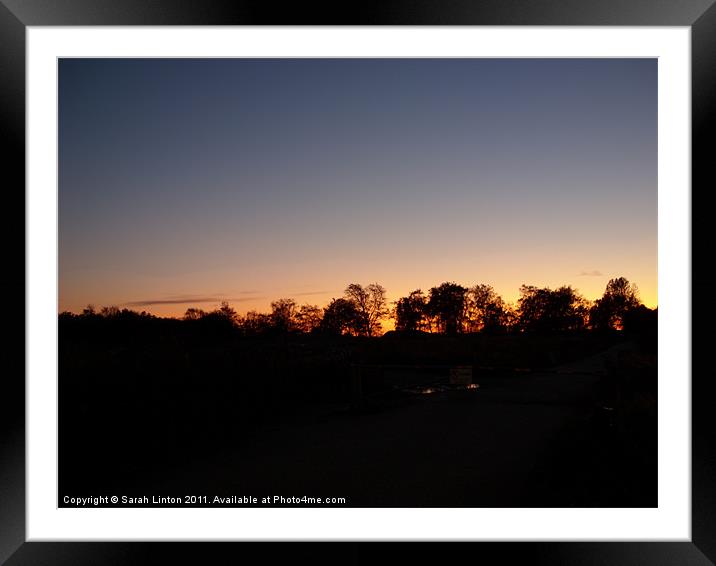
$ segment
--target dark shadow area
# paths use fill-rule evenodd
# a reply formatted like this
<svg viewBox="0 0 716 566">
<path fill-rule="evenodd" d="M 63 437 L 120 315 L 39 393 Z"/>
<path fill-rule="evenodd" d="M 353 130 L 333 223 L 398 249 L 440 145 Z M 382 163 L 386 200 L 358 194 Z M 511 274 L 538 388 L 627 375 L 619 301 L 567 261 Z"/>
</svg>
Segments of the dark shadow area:
<svg viewBox="0 0 716 566">
<path fill-rule="evenodd" d="M 62 498 L 110 495 L 179 497 L 206 495 L 210 506 L 214 497 L 274 497 L 344 497 L 346 506 L 447 507 L 652 507 L 657 505 L 657 397 L 656 312 L 648 309 L 631 309 L 618 330 L 585 328 L 456 333 L 447 308 L 443 334 L 413 330 L 391 331 L 380 337 L 368 336 L 371 322 L 363 320 L 364 335 L 276 330 L 249 333 L 221 315 L 166 319 L 124 310 L 59 316 L 59 506 L 72 506 Z"/>
</svg>

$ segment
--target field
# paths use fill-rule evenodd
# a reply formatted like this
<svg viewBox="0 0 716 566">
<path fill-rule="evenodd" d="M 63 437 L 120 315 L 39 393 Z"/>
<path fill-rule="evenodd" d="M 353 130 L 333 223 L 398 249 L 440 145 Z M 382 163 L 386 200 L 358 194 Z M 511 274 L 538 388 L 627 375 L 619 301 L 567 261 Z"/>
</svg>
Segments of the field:
<svg viewBox="0 0 716 566">
<path fill-rule="evenodd" d="M 60 325 L 60 497 L 114 494 L 173 496 L 177 495 L 343 497 L 350 507 L 648 507 L 657 505 L 656 370 L 655 334 L 632 336 L 617 332 L 540 336 L 434 335 L 390 333 L 380 338 L 301 336 L 249 338 L 223 331 L 198 333 L 178 321 L 155 319 L 125 327 L 105 320 Z M 473 388 L 449 383 L 450 367 L 471 368 Z"/>
</svg>

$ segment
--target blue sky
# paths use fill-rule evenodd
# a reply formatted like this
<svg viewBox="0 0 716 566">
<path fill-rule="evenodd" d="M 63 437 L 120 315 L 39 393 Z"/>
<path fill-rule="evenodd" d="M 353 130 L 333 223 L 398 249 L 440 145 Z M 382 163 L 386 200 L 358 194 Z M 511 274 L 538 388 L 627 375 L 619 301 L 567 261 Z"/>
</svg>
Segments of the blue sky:
<svg viewBox="0 0 716 566">
<path fill-rule="evenodd" d="M 520 283 L 551 286 L 571 284 L 589 298 L 600 296 L 609 277 L 624 275 L 639 286 L 644 302 L 657 305 L 657 60 L 645 59 L 61 59 L 59 81 L 60 310 L 78 311 L 85 305 L 134 305 L 164 315 L 182 314 L 189 305 L 209 308 L 226 299 L 240 311 L 265 308 L 277 297 L 294 297 L 299 302 L 324 304 L 352 282 L 381 282 L 393 298 L 449 280 L 465 284 L 490 283 L 507 299 L 515 299 Z"/>
</svg>

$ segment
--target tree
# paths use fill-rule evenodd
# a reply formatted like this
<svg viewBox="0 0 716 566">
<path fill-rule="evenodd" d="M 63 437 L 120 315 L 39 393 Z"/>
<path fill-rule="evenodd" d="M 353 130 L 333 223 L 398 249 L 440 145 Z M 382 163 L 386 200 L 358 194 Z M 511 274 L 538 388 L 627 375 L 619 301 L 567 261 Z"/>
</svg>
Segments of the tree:
<svg viewBox="0 0 716 566">
<path fill-rule="evenodd" d="M 610 279 L 601 298 L 596 301 L 590 311 L 590 323 L 593 328 L 600 329 L 615 329 L 620 330 L 624 328 L 624 318 L 630 311 L 639 307 L 641 303 L 638 297 L 638 289 L 636 285 L 631 283 L 624 277 L 619 277 L 614 279 Z"/>
<path fill-rule="evenodd" d="M 466 296 L 466 318 L 465 323 L 466 331 L 471 332 L 485 331 L 489 332 L 504 329 L 507 325 L 507 319 L 506 306 L 503 300 L 494 290 L 490 285 L 479 284 L 468 289 Z"/>
<path fill-rule="evenodd" d="M 269 331 L 272 325 L 271 317 L 270 315 L 253 310 L 248 312 L 247 312 L 241 324 L 241 328 L 245 334 L 250 336 L 263 334 Z"/>
<path fill-rule="evenodd" d="M 588 312 L 588 305 L 585 299 L 569 286 L 563 286 L 555 290 L 547 288 L 539 288 L 532 286 L 522 285 L 520 289 L 520 296 L 517 309 L 519 320 L 519 329 L 523 331 L 540 332 L 554 332 L 583 329 Z"/>
<path fill-rule="evenodd" d="M 100 315 L 106 318 L 110 318 L 117 317 L 120 313 L 120 309 L 116 306 L 106 306 L 101 308 Z"/>
<path fill-rule="evenodd" d="M 348 334 L 359 334 L 365 329 L 366 325 L 356 305 L 353 301 L 343 298 L 333 299 L 331 302 L 324 310 L 321 326 L 321 330 L 329 334 L 339 335 Z"/>
<path fill-rule="evenodd" d="M 396 330 L 401 331 L 416 331 L 425 329 L 426 315 L 427 299 L 420 289 L 413 291 L 406 297 L 402 297 L 397 301 L 395 306 L 394 315 L 396 322 Z"/>
<path fill-rule="evenodd" d="M 218 316 L 224 318 L 228 320 L 233 324 L 238 323 L 238 316 L 235 310 L 231 307 L 227 301 L 222 301 L 219 308 L 213 312 Z"/>
<path fill-rule="evenodd" d="M 467 289 L 455 283 L 449 282 L 444 282 L 440 286 L 431 288 L 429 292 L 429 298 L 427 308 L 429 313 L 435 320 L 437 325 L 438 331 L 450 335 L 456 334 L 462 330 L 465 314 L 465 302 Z"/>
<path fill-rule="evenodd" d="M 292 299 L 280 299 L 271 303 L 272 312 L 271 315 L 271 322 L 274 329 L 281 332 L 292 332 L 297 330 L 296 311 L 296 302 Z"/>
<path fill-rule="evenodd" d="M 381 327 L 381 320 L 388 316 L 389 310 L 387 306 L 386 291 L 382 286 L 376 283 L 369 284 L 364 288 L 359 284 L 353 283 L 348 286 L 344 292 L 344 297 L 355 304 L 356 310 L 360 315 L 358 320 L 359 326 L 358 333 L 362 335 L 373 336 L 380 333 Z"/>
<path fill-rule="evenodd" d="M 92 304 L 88 304 L 82 311 L 82 316 L 90 317 L 96 315 L 96 311 L 94 305 Z"/>
<path fill-rule="evenodd" d="M 314 305 L 304 304 L 299 307 L 295 316 L 297 329 L 301 332 L 309 334 L 320 327 L 323 316 L 323 311 L 318 306 Z"/>
<path fill-rule="evenodd" d="M 198 320 L 202 318 L 208 314 L 204 310 L 196 308 L 188 308 L 184 315 L 184 320 Z"/>
<path fill-rule="evenodd" d="M 650 309 L 641 303 L 640 305 L 625 312 L 623 319 L 623 328 L 624 332 L 637 341 L 644 350 L 656 353 L 658 346 L 658 309 Z"/>
<path fill-rule="evenodd" d="M 516 304 L 504 302 L 503 305 L 503 315 L 504 329 L 511 332 L 512 331 L 519 330 L 519 313 Z"/>
<path fill-rule="evenodd" d="M 228 336 L 240 325 L 241 320 L 234 309 L 224 300 L 219 307 L 209 312 L 196 308 L 188 308 L 185 312 L 183 320 L 198 328 L 202 329 L 202 333 L 208 336 Z M 144 316 L 144 312 L 142 314 L 138 316 Z"/>
</svg>

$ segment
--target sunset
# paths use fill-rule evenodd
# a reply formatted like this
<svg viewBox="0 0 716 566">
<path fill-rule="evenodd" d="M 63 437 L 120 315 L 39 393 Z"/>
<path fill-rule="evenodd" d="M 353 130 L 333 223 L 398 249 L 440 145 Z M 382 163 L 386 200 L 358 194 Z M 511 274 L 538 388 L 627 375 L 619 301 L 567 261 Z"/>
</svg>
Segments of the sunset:
<svg viewBox="0 0 716 566">
<path fill-rule="evenodd" d="M 231 507 L 656 508 L 658 503 L 657 59 L 340 59 L 59 59 L 58 494 L 58 507 Z"/>
<path fill-rule="evenodd" d="M 549 287 L 570 285 L 589 300 L 600 298 L 610 278 L 622 276 L 637 284 L 644 305 L 657 307 L 657 245 L 656 60 L 604 59 L 436 59 L 130 60 L 60 59 L 59 311 L 80 312 L 87 304 L 144 310 L 160 316 L 182 316 L 190 306 L 210 310 L 226 300 L 240 313 L 270 310 L 270 302 L 283 297 L 323 307 L 351 282 L 380 282 L 391 302 L 418 288 L 426 290 L 445 281 L 490 285 L 507 301 L 517 301 L 521 284 Z"/>
</svg>

